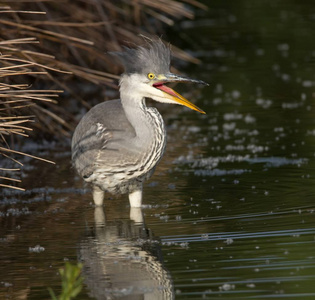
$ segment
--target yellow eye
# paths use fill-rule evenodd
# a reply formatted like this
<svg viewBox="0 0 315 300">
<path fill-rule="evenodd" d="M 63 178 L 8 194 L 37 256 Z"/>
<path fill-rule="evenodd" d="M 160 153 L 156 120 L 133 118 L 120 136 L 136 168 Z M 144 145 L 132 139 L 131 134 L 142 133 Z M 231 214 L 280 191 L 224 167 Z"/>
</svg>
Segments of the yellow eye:
<svg viewBox="0 0 315 300">
<path fill-rule="evenodd" d="M 148 73 L 147 77 L 151 80 L 155 78 L 155 74 L 151 73 Z"/>
</svg>

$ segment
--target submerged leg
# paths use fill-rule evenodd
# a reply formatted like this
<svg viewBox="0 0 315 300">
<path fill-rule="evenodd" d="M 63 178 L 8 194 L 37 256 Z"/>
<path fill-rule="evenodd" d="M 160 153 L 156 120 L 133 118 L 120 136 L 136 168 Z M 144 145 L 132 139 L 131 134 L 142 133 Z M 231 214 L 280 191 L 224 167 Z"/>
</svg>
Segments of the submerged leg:
<svg viewBox="0 0 315 300">
<path fill-rule="evenodd" d="M 142 201 L 142 187 L 138 188 L 140 189 L 134 191 L 130 193 L 129 194 L 129 198 L 130 206 L 133 207 L 141 207 Z"/>
<path fill-rule="evenodd" d="M 95 206 L 94 213 L 94 219 L 96 228 L 103 227 L 105 226 L 105 215 L 103 207 L 99 206 L 97 206 L 96 208 Z"/>
<path fill-rule="evenodd" d="M 130 210 L 130 219 L 134 221 L 136 225 L 137 224 L 143 224 L 144 220 L 142 209 L 139 207 L 131 207 Z"/>
<path fill-rule="evenodd" d="M 103 205 L 104 195 L 106 193 L 97 186 L 94 186 L 93 189 L 93 199 L 96 206 L 101 206 Z"/>
</svg>

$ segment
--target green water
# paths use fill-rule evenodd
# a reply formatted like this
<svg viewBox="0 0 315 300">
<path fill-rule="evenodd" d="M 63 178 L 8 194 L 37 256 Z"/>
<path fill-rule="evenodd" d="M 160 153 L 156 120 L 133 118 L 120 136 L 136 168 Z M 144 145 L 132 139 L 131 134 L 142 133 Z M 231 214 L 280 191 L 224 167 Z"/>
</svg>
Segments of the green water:
<svg viewBox="0 0 315 300">
<path fill-rule="evenodd" d="M 188 75 L 209 82 L 210 87 L 186 86 L 180 85 L 175 88 L 207 112 L 205 116 L 178 106 L 159 106 L 168 127 L 168 144 L 165 156 L 152 178 L 145 186 L 143 222 L 134 223 L 142 219 L 140 212 L 133 212 L 132 221 L 126 196 L 106 200 L 105 217 L 91 205 L 92 198 L 88 189 L 75 174 L 70 165 L 70 150 L 67 145 L 53 149 L 48 145 L 32 152 L 55 159 L 57 166 L 32 161 L 32 168 L 25 168 L 23 183 L 29 189 L 27 194 L 3 192 L 0 210 L 1 229 L 0 250 L 0 299 L 48 299 L 47 286 L 58 292 L 61 286 L 58 270 L 67 261 L 82 261 L 84 265 L 85 286 L 79 299 L 95 298 L 100 299 L 143 299 L 144 294 L 149 299 L 297 299 L 315 299 L 315 216 L 314 189 L 315 122 L 314 118 L 315 6 L 309 1 L 244 1 L 205 1 L 209 7 L 208 11 L 199 11 L 195 21 L 179 21 L 165 38 L 188 51 L 203 62 L 199 65 L 180 64 L 176 60 L 177 67 Z"/>
</svg>

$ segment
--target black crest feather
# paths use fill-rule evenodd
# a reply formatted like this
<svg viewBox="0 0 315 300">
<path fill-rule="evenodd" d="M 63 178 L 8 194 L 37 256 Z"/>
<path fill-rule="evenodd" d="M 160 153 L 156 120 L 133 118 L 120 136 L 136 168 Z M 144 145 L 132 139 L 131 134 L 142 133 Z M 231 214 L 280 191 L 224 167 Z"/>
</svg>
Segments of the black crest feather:
<svg viewBox="0 0 315 300">
<path fill-rule="evenodd" d="M 170 47 L 165 45 L 162 41 L 158 39 L 159 40 L 152 40 L 148 42 L 147 47 L 141 46 L 136 47 L 138 48 L 132 48 L 124 47 L 124 52 L 112 52 L 111 54 L 115 55 L 119 60 L 125 69 L 125 73 L 130 74 L 137 73 L 145 75 L 149 73 L 160 74 L 164 74 L 169 72 L 170 66 L 171 54 Z"/>
</svg>

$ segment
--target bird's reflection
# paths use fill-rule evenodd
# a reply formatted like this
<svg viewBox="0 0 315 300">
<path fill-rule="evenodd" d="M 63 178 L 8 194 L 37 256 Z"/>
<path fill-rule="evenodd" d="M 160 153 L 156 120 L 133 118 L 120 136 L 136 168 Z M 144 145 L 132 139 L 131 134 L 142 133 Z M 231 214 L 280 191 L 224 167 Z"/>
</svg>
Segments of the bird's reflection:
<svg viewBox="0 0 315 300">
<path fill-rule="evenodd" d="M 112 221 L 105 220 L 105 214 L 102 207 L 96 207 L 94 213 L 95 225 L 92 233 L 80 243 L 80 259 L 83 263 L 83 276 L 90 291 L 90 296 L 99 299 L 174 299 L 173 286 L 169 273 L 164 268 L 162 262 L 161 250 L 157 241 L 153 239 L 151 232 L 144 224 L 143 214 L 140 208 L 131 208 L 130 213 L 130 219 L 120 219 Z"/>
</svg>

